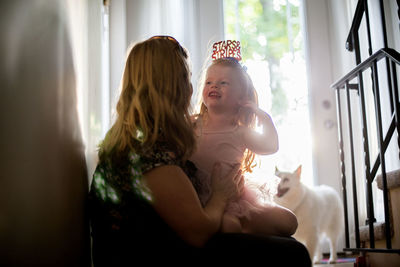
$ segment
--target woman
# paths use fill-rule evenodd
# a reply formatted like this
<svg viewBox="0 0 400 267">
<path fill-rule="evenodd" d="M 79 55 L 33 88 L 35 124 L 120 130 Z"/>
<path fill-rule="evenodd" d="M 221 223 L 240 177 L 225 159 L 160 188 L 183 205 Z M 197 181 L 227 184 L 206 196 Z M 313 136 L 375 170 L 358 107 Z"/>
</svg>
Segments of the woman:
<svg viewBox="0 0 400 267">
<path fill-rule="evenodd" d="M 218 165 L 214 170 L 213 196 L 204 209 L 187 175 L 195 169 L 186 162 L 194 149 L 195 140 L 188 110 L 192 93 L 192 87 L 190 81 L 190 71 L 187 52 L 174 38 L 167 36 L 155 36 L 134 46 L 128 55 L 121 85 L 121 93 L 117 106 L 117 119 L 100 145 L 99 154 L 99 162 L 93 176 L 89 199 L 93 240 L 94 263 L 114 266 L 129 260 L 135 249 L 138 257 L 144 256 L 150 251 L 165 251 L 168 247 L 170 253 L 186 251 L 190 253 L 203 246 L 219 229 L 223 212 L 226 204 L 230 199 L 236 197 L 243 186 L 243 179 L 238 166 L 224 177 L 219 177 Z"/>
</svg>

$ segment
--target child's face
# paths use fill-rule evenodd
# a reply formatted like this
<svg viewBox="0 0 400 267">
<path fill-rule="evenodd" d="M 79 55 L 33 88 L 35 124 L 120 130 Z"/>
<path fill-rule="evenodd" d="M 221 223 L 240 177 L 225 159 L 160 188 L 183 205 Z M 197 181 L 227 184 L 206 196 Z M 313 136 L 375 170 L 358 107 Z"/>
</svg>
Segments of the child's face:
<svg viewBox="0 0 400 267">
<path fill-rule="evenodd" d="M 209 110 L 228 112 L 235 114 L 238 110 L 242 94 L 241 85 L 240 79 L 238 73 L 232 68 L 227 66 L 217 65 L 213 65 L 208 69 L 205 83 L 202 96 L 203 98 L 203 102 L 208 109 Z"/>
</svg>

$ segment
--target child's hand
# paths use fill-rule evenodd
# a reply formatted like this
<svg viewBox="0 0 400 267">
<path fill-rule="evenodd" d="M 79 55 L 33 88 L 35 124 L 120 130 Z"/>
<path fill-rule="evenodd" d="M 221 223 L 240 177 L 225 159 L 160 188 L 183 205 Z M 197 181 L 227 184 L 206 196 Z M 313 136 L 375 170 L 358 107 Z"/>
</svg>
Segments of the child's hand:
<svg viewBox="0 0 400 267">
<path fill-rule="evenodd" d="M 243 139 L 246 146 L 249 150 L 256 154 L 265 155 L 271 154 L 277 152 L 279 147 L 278 135 L 272 119 L 269 114 L 264 111 L 260 108 L 255 103 L 248 101 L 240 101 L 239 103 L 243 110 L 238 112 L 252 112 L 255 116 L 257 120 L 257 123 L 260 129 L 253 129 L 253 127 L 249 127 L 243 131 Z"/>
<path fill-rule="evenodd" d="M 256 104 L 257 103 L 255 103 L 251 101 L 242 100 L 244 101 L 240 101 L 239 104 L 242 109 L 249 109 L 253 112 L 255 112 L 259 109 Z"/>
<path fill-rule="evenodd" d="M 258 124 L 260 125 L 262 120 L 267 116 L 269 117 L 269 115 L 264 111 L 260 108 L 254 102 L 250 101 L 242 100 L 244 101 L 240 101 L 239 104 L 240 105 L 242 110 L 249 110 L 255 114 L 258 118 L 259 119 L 259 123 Z"/>
</svg>

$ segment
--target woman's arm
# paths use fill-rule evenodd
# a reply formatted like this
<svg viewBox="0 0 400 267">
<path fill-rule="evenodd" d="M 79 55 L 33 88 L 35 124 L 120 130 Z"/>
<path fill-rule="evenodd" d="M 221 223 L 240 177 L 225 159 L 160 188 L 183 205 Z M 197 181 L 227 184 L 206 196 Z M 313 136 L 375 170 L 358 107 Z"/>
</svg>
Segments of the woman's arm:
<svg viewBox="0 0 400 267">
<path fill-rule="evenodd" d="M 243 132 L 243 139 L 245 144 L 248 149 L 257 154 L 264 155 L 271 154 L 277 152 L 279 147 L 278 135 L 276 129 L 272 120 L 268 113 L 257 107 L 254 103 L 250 102 L 246 102 L 242 104 L 242 108 L 249 108 L 254 112 L 258 119 L 259 123 L 262 127 L 262 131 L 261 133 L 254 131 L 256 130 L 246 128 Z"/>
<path fill-rule="evenodd" d="M 240 174 L 234 170 L 225 177 L 218 179 L 212 179 L 222 181 L 219 185 L 220 190 L 216 190 L 205 208 L 202 207 L 196 192 L 187 176 L 180 167 L 171 165 L 167 165 L 155 168 L 145 174 L 145 183 L 152 193 L 153 199 L 153 205 L 155 209 L 166 222 L 180 237 L 191 245 L 201 247 L 215 233 L 219 230 L 223 213 L 227 202 L 233 195 L 236 195 L 242 184 L 239 178 Z"/>
</svg>

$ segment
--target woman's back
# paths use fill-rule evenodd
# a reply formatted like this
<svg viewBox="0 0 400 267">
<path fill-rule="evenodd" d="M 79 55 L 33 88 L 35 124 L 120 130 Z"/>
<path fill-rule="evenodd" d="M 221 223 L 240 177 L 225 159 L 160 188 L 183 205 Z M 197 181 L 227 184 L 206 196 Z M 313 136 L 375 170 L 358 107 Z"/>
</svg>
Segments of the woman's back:
<svg viewBox="0 0 400 267">
<path fill-rule="evenodd" d="M 160 253 L 169 255 L 173 257 L 175 251 L 190 253 L 195 248 L 182 241 L 157 213 L 151 204 L 151 198 L 141 183 L 142 173 L 156 166 L 168 164 L 178 164 L 175 160 L 159 150 L 155 150 L 146 156 L 140 156 L 132 152 L 113 157 L 106 157 L 99 162 L 94 174 L 89 197 L 89 206 L 92 236 L 93 240 L 93 261 L 96 266 L 116 266 L 134 262 L 140 259 L 150 261 L 154 259 L 146 259 L 149 254 Z"/>
</svg>

